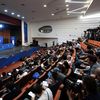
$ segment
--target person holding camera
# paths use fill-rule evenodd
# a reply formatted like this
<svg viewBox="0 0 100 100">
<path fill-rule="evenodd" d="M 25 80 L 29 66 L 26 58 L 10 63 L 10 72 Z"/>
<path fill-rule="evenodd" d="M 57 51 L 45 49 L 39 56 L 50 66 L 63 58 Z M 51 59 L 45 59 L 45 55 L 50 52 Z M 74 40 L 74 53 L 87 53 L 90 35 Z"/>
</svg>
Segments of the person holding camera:
<svg viewBox="0 0 100 100">
<path fill-rule="evenodd" d="M 67 94 L 69 98 L 69 100 L 76 100 L 77 97 L 77 100 L 99 100 L 100 98 L 100 94 L 97 90 L 97 85 L 95 79 L 90 76 L 85 76 L 87 77 L 84 77 L 82 86 L 84 87 L 80 90 L 82 91 L 76 94 L 72 89 L 67 91 Z"/>
<path fill-rule="evenodd" d="M 83 100 L 99 100 L 100 98 L 100 94 L 97 90 L 97 85 L 95 79 L 90 76 L 86 76 L 83 80 L 84 91 L 86 91 L 86 94 L 83 98 Z"/>
</svg>

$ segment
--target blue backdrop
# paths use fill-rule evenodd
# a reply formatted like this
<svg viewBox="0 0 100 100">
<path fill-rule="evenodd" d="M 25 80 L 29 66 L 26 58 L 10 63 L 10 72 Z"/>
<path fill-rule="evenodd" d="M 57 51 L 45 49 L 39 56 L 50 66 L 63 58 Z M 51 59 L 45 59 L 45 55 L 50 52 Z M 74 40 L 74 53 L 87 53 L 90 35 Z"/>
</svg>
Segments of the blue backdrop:
<svg viewBox="0 0 100 100">
<path fill-rule="evenodd" d="M 0 36 L 0 44 L 3 44 L 3 36 Z"/>
<path fill-rule="evenodd" d="M 3 67 L 15 62 L 19 61 L 21 58 L 26 57 L 30 57 L 32 54 L 34 52 L 40 49 L 37 47 L 33 47 L 35 48 L 31 48 L 31 49 L 27 51 L 23 51 L 9 57 L 4 59 L 0 60 L 0 68 L 4 68 Z"/>
<path fill-rule="evenodd" d="M 28 26 L 26 22 L 24 22 L 24 39 L 25 43 L 28 42 Z"/>
</svg>

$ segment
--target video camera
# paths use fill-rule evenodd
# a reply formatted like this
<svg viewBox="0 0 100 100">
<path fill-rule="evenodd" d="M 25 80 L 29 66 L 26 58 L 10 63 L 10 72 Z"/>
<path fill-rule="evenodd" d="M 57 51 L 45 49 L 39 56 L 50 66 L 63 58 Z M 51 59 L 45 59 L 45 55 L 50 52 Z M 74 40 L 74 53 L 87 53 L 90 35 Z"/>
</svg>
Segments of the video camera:
<svg viewBox="0 0 100 100">
<path fill-rule="evenodd" d="M 71 90 L 76 93 L 79 93 L 80 92 L 82 88 L 82 83 L 81 85 L 82 81 L 80 80 L 73 81 L 71 80 L 66 78 L 66 76 L 60 72 L 53 72 L 53 74 L 56 74 L 56 80 L 57 80 L 63 83 L 65 87 L 65 89 Z"/>
</svg>

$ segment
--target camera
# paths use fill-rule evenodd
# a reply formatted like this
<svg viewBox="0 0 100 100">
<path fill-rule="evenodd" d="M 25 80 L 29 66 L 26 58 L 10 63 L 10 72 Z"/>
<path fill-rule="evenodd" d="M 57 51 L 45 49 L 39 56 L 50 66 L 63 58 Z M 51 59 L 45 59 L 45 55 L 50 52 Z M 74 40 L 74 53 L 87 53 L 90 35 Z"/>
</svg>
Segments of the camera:
<svg viewBox="0 0 100 100">
<path fill-rule="evenodd" d="M 79 93 L 80 92 L 82 88 L 82 83 L 81 85 L 82 81 L 80 80 L 75 80 L 73 81 L 69 79 L 67 79 L 65 75 L 60 72 L 53 72 L 53 74 L 56 74 L 56 80 L 58 80 L 58 81 L 63 83 L 65 87 L 66 91 L 67 89 L 70 90 L 71 90 L 75 93 Z"/>
</svg>

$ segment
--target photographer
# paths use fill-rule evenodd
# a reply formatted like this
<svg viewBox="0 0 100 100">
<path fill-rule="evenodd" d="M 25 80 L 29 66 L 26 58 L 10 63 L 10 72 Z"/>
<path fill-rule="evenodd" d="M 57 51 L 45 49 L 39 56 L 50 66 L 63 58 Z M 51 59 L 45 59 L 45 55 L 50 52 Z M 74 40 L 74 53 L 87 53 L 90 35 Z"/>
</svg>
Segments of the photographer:
<svg viewBox="0 0 100 100">
<path fill-rule="evenodd" d="M 81 90 L 81 85 L 78 81 L 77 83 L 77 79 L 75 80 L 74 78 L 75 81 L 72 81 L 73 79 L 71 80 L 66 77 L 67 76 L 59 72 L 54 72 L 56 75 L 56 79 L 60 81 L 58 82 L 61 82 L 62 83 L 58 89 L 58 91 L 57 92 L 54 100 L 70 100 L 72 97 L 67 93 L 72 90 L 72 92 L 73 90 L 75 94 L 78 94 Z M 77 96 L 73 97 L 73 98 L 77 98 L 75 97 Z M 63 85 L 62 86 L 62 84 L 63 84 Z"/>
<path fill-rule="evenodd" d="M 62 82 L 64 86 L 60 85 L 60 87 L 59 87 L 55 97 L 56 99 L 53 100 L 65 100 L 63 99 L 70 100 L 100 100 L 97 98 L 100 98 L 100 95 L 97 90 L 97 85 L 95 79 L 90 76 L 84 76 L 83 78 L 83 82 L 80 82 L 82 81 L 76 79 L 76 81 L 69 80 L 65 75 L 59 72 L 56 72 L 57 76 L 57 80 L 58 79 Z"/>
<path fill-rule="evenodd" d="M 95 79 L 89 76 L 86 76 L 83 80 L 83 85 L 86 92 L 86 96 L 82 98 L 84 99 L 82 100 L 99 100 L 100 98 L 100 93 L 98 93 L 97 89 L 97 85 Z"/>
<path fill-rule="evenodd" d="M 83 87 L 80 93 L 76 94 L 73 90 L 67 91 L 67 92 L 69 99 L 70 100 L 77 100 L 75 99 L 77 95 L 78 98 L 76 99 L 81 100 L 99 100 L 100 98 L 100 94 L 97 90 L 97 87 L 95 79 L 89 76 L 85 76 L 87 77 L 84 77 L 83 82 L 83 86 L 82 84 Z"/>
</svg>

